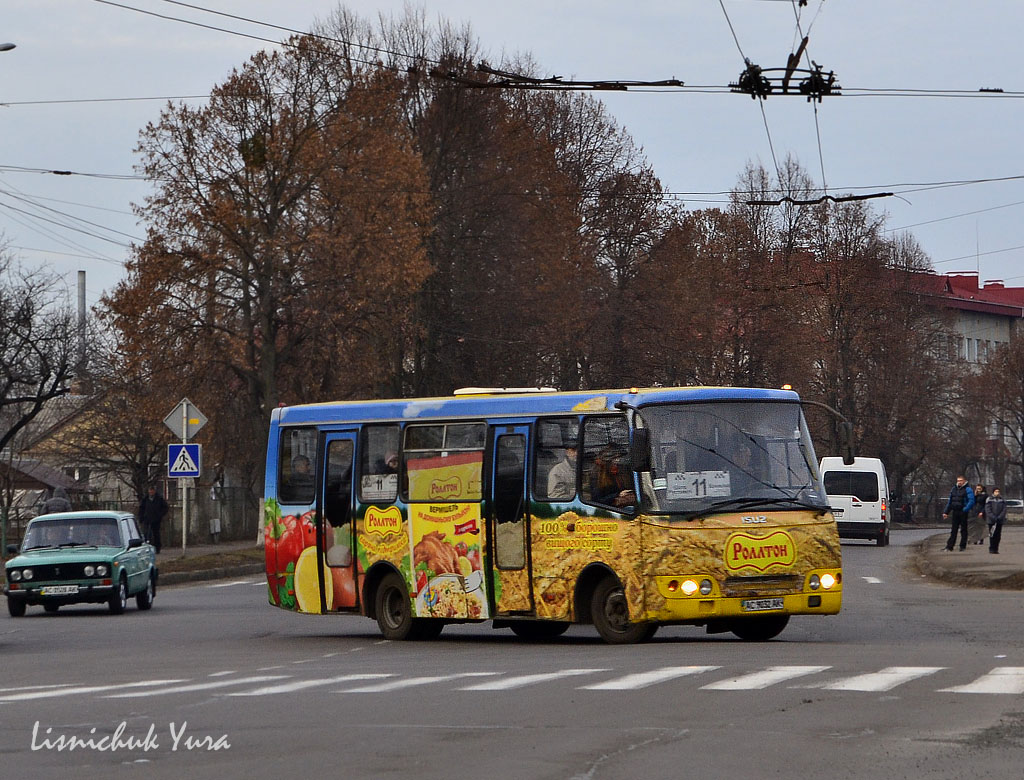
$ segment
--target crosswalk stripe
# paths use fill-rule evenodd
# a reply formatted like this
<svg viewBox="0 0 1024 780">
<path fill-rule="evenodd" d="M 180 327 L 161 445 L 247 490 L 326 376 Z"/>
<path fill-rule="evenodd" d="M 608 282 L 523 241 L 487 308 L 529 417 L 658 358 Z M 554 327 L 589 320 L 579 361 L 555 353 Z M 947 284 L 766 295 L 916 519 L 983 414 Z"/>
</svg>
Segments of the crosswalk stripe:
<svg viewBox="0 0 1024 780">
<path fill-rule="evenodd" d="M 874 673 L 868 673 L 841 679 L 829 683 L 808 686 L 830 690 L 843 690 L 873 692 L 881 692 L 888 691 L 906 682 L 941 671 L 947 667 L 888 667 Z"/>
<path fill-rule="evenodd" d="M 969 684 L 940 689 L 940 692 L 969 693 L 998 694 L 1019 694 L 1024 693 L 1024 667 L 998 667 Z"/>
<path fill-rule="evenodd" d="M 828 670 L 831 666 L 774 666 L 762 671 L 739 676 L 702 686 L 701 690 L 742 690 L 763 689 L 775 684 L 799 677 Z"/>
<path fill-rule="evenodd" d="M 103 698 L 137 698 L 178 693 L 208 690 L 251 683 L 265 682 L 275 680 L 285 679 L 288 675 L 263 675 L 229 680 L 221 680 L 213 682 L 174 686 L 167 688 L 159 688 L 154 690 L 108 695 Z"/>
<path fill-rule="evenodd" d="M 385 682 L 374 685 L 369 685 L 345 689 L 338 692 L 345 693 L 368 693 L 387 692 L 412 687 L 468 677 L 496 676 L 497 672 L 469 672 L 448 675 L 415 677 Z"/>
<path fill-rule="evenodd" d="M 122 684 L 83 686 L 58 688 L 42 690 L 6 695 L 0 695 L 0 701 L 8 702 L 13 701 L 21 701 L 72 695 L 95 693 L 122 689 L 164 685 L 185 682 L 185 679 L 158 679 L 156 680 L 142 681 Z"/>
<path fill-rule="evenodd" d="M 524 687 L 529 685 L 556 680 L 566 677 L 605 672 L 610 670 L 602 668 L 594 669 L 569 669 L 556 672 L 526 675 L 522 675 L 459 688 L 464 691 L 486 691 L 507 690 Z"/>
<path fill-rule="evenodd" d="M 654 684 L 686 676 L 699 674 L 704 672 L 718 670 L 720 666 L 673 666 L 647 672 L 631 674 L 604 682 L 579 687 L 585 690 L 627 690 L 644 688 Z"/>
<path fill-rule="evenodd" d="M 297 681 L 262 687 L 245 691 L 228 693 L 227 696 L 239 697 L 248 696 L 261 696 L 295 692 L 300 690 L 362 680 L 385 678 L 395 676 L 391 674 L 355 673 L 328 678 Z"/>
</svg>

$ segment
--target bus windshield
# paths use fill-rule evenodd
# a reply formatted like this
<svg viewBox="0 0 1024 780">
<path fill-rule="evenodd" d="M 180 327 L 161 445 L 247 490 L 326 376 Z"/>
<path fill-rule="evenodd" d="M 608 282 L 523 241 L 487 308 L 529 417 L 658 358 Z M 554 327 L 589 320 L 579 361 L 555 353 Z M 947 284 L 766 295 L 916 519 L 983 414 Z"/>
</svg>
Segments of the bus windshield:
<svg viewBox="0 0 1024 780">
<path fill-rule="evenodd" d="M 823 511 L 829 506 L 818 476 L 812 443 L 799 404 L 780 402 L 722 402 L 651 405 L 638 410 L 637 426 L 650 429 L 651 471 L 640 475 L 644 506 L 651 511 L 695 515 L 722 512 L 810 508 Z"/>
</svg>

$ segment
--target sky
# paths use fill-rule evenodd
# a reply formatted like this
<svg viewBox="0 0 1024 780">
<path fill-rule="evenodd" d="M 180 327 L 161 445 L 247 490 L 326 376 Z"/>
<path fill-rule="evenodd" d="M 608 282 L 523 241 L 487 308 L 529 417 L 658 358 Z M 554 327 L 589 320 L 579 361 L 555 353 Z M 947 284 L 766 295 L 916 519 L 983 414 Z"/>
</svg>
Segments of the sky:
<svg viewBox="0 0 1024 780">
<path fill-rule="evenodd" d="M 895 192 L 871 202 L 890 230 L 912 232 L 940 273 L 978 271 L 980 278 L 1024 287 L 1024 160 L 1020 151 L 1024 112 L 1024 79 L 1015 56 L 1024 24 L 1024 4 L 1017 0 L 809 0 L 804 8 L 794 0 L 648 0 L 638 3 L 604 0 L 519 0 L 503 3 L 462 0 L 426 0 L 409 4 L 462 27 L 467 24 L 492 63 L 517 54 L 530 54 L 541 74 L 581 80 L 682 80 L 684 87 L 593 93 L 641 148 L 667 191 L 691 209 L 721 205 L 748 162 L 768 168 L 792 155 L 828 194 Z M 403 13 L 404 0 L 192 0 L 191 7 L 163 0 L 5 0 L 0 8 L 0 43 L 14 43 L 14 50 L 0 51 L 0 242 L 27 267 L 45 266 L 59 274 L 74 297 L 78 270 L 85 270 L 89 306 L 124 278 L 123 262 L 145 233 L 130 210 L 150 189 L 134 172 L 139 131 L 174 97 L 199 106 L 206 94 L 257 51 L 275 44 L 198 26 L 205 24 L 276 41 L 286 34 L 256 22 L 306 31 L 341 5 L 366 18 Z M 801 96 L 771 95 L 763 101 L 727 91 L 750 60 L 763 68 L 783 68 L 802 35 L 808 36 L 807 55 L 827 72 L 833 71 L 842 92 L 811 103 Z M 241 16 L 252 22 L 213 15 L 200 8 Z"/>
</svg>

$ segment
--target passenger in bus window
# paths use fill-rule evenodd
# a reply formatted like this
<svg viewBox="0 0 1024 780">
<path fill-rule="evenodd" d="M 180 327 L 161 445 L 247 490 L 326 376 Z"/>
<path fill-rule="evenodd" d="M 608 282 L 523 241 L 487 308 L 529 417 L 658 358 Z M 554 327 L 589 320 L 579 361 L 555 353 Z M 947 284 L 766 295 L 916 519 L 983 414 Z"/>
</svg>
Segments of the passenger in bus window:
<svg viewBox="0 0 1024 780">
<path fill-rule="evenodd" d="M 313 478 L 311 464 L 309 458 L 304 455 L 296 455 L 292 462 L 292 471 L 289 485 L 292 489 L 312 486 Z"/>
<path fill-rule="evenodd" d="M 553 499 L 570 499 L 576 494 L 576 476 L 577 448 L 575 444 L 571 443 L 564 449 L 564 457 L 554 465 L 548 475 L 547 490 L 547 497 Z"/>
<path fill-rule="evenodd" d="M 637 502 L 625 454 L 613 448 L 605 448 L 595 459 L 595 469 L 592 475 L 592 496 L 596 502 L 619 507 L 631 506 Z"/>
</svg>

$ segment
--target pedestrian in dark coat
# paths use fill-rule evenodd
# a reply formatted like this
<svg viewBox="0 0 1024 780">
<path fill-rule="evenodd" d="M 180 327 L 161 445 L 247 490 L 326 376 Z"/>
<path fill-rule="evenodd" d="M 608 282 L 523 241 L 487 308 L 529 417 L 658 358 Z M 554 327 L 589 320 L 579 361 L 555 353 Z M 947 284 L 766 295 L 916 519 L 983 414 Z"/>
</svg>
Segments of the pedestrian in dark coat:
<svg viewBox="0 0 1024 780">
<path fill-rule="evenodd" d="M 999 489 L 995 488 L 985 504 L 985 514 L 989 535 L 989 553 L 998 553 L 1002 528 L 1006 518 L 1006 503 Z"/>
<path fill-rule="evenodd" d="M 154 546 L 157 553 L 161 551 L 161 523 L 169 511 L 169 507 L 163 496 L 151 485 L 148 489 L 146 496 L 141 499 L 138 513 L 147 541 Z"/>
<path fill-rule="evenodd" d="M 952 552 L 959 530 L 960 536 L 960 544 L 958 548 L 962 551 L 966 549 L 968 537 L 968 519 L 974 504 L 974 494 L 966 479 L 962 474 L 956 478 L 956 483 L 950 493 L 949 499 L 943 513 L 943 519 L 951 520 L 951 532 L 945 549 Z"/>
<path fill-rule="evenodd" d="M 58 487 L 53 490 L 52 496 L 45 501 L 42 507 L 42 512 L 45 514 L 57 512 L 63 512 L 72 511 L 72 505 L 64 488 Z"/>
<path fill-rule="evenodd" d="M 969 523 L 970 534 L 970 538 L 973 543 L 979 545 L 983 544 L 986 536 L 986 524 L 984 508 L 988 497 L 985 486 L 981 484 L 977 484 L 974 489 L 975 503 Z"/>
</svg>

